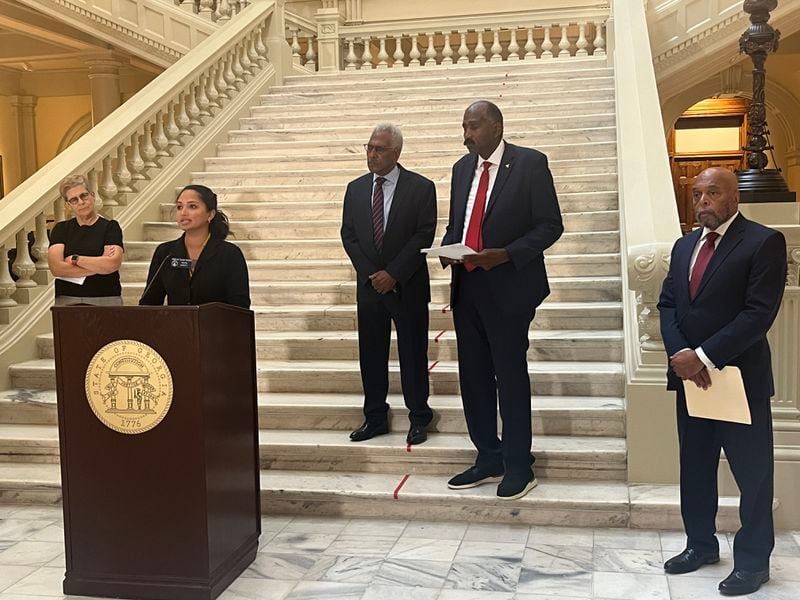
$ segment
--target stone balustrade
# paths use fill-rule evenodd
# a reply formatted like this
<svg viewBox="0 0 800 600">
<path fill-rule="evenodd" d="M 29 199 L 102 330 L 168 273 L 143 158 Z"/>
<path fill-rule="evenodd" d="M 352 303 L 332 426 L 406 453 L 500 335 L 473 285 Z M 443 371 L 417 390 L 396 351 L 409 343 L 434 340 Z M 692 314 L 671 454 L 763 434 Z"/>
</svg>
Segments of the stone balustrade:
<svg viewBox="0 0 800 600">
<path fill-rule="evenodd" d="M 303 66 L 312 71 L 316 71 L 318 63 L 318 48 L 317 44 L 318 28 L 318 24 L 314 21 L 306 19 L 301 16 L 287 12 L 286 15 L 286 38 L 292 50 L 292 61 L 294 65 Z"/>
<path fill-rule="evenodd" d="M 176 5 L 181 6 L 189 6 L 194 13 L 207 18 L 211 21 L 217 23 L 223 23 L 228 21 L 233 17 L 237 15 L 252 2 L 249 0 L 173 0 Z"/>
<path fill-rule="evenodd" d="M 207 129 L 213 129 L 224 108 L 251 82 L 261 90 L 263 82 L 255 81 L 265 69 L 276 70 L 268 60 L 269 51 L 280 52 L 280 44 L 284 44 L 282 19 L 273 19 L 275 2 L 256 3 L 244 14 L 162 74 L 86 135 L 11 192 L 0 207 L 0 325 L 8 325 L 38 299 L 44 308 L 52 301 L 43 292 L 52 289 L 47 262 L 48 222 L 65 219 L 65 203 L 58 195 L 58 183 L 70 173 L 86 173 L 96 194 L 96 206 L 102 214 L 119 219 L 137 204 L 137 210 L 160 191 L 157 187 L 165 170 Z"/>
</svg>

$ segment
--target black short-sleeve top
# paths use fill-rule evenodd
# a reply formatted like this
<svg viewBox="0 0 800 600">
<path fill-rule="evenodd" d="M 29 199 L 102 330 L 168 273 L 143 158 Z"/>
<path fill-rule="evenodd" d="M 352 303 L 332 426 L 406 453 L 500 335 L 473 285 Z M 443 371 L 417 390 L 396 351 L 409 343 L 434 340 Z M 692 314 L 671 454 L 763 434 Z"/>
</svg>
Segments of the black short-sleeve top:
<svg viewBox="0 0 800 600">
<path fill-rule="evenodd" d="M 100 216 L 93 225 L 80 225 L 75 218 L 60 222 L 53 227 L 50 237 L 50 245 L 64 244 L 64 256 L 68 257 L 74 254 L 85 256 L 102 256 L 105 246 L 112 245 L 123 247 L 123 238 L 121 228 L 115 220 L 108 220 Z M 121 296 L 121 289 L 119 271 L 108 274 L 99 274 L 88 276 L 82 285 L 56 279 L 55 286 L 55 296 L 97 297 Z"/>
</svg>

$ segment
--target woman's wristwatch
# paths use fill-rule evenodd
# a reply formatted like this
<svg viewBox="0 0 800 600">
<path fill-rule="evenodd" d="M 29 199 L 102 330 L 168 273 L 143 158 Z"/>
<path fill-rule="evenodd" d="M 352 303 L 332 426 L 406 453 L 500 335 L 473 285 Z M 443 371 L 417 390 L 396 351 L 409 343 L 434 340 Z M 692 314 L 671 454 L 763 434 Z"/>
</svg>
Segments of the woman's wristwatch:
<svg viewBox="0 0 800 600">
<path fill-rule="evenodd" d="M 72 255 L 71 256 L 71 261 L 72 265 L 77 266 L 78 266 L 78 262 L 79 256 L 80 255 L 74 254 Z"/>
</svg>

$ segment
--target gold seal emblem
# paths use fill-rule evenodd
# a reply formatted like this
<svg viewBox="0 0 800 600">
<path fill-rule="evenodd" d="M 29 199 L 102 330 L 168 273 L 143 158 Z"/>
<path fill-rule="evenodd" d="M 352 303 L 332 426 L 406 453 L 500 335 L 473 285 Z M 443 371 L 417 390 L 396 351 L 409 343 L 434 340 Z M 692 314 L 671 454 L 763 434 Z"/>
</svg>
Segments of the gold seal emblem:
<svg viewBox="0 0 800 600">
<path fill-rule="evenodd" d="M 133 340 L 119 340 L 103 346 L 93 357 L 86 372 L 85 389 L 90 407 L 99 420 L 109 428 L 124 434 L 139 434 L 154 428 L 163 420 L 171 405 L 173 394 L 172 376 L 166 363 L 156 350 L 144 343 Z"/>
</svg>

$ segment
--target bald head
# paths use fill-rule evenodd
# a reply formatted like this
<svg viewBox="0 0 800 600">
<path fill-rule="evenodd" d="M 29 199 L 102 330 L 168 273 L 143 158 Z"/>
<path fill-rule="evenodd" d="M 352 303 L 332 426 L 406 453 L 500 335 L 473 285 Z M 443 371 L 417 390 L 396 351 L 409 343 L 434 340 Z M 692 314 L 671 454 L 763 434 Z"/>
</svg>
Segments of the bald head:
<svg viewBox="0 0 800 600">
<path fill-rule="evenodd" d="M 738 180 L 734 173 L 721 167 L 711 167 L 701 172 L 694 181 L 692 193 L 694 210 L 698 222 L 710 230 L 715 230 L 737 212 L 739 203 Z"/>
<path fill-rule="evenodd" d="M 497 147 L 502 139 L 503 133 L 503 120 L 502 113 L 496 105 L 488 101 L 482 100 L 473 103 L 466 109 L 462 125 L 464 133 L 464 143 L 470 151 L 478 154 L 487 160 Z"/>
</svg>

